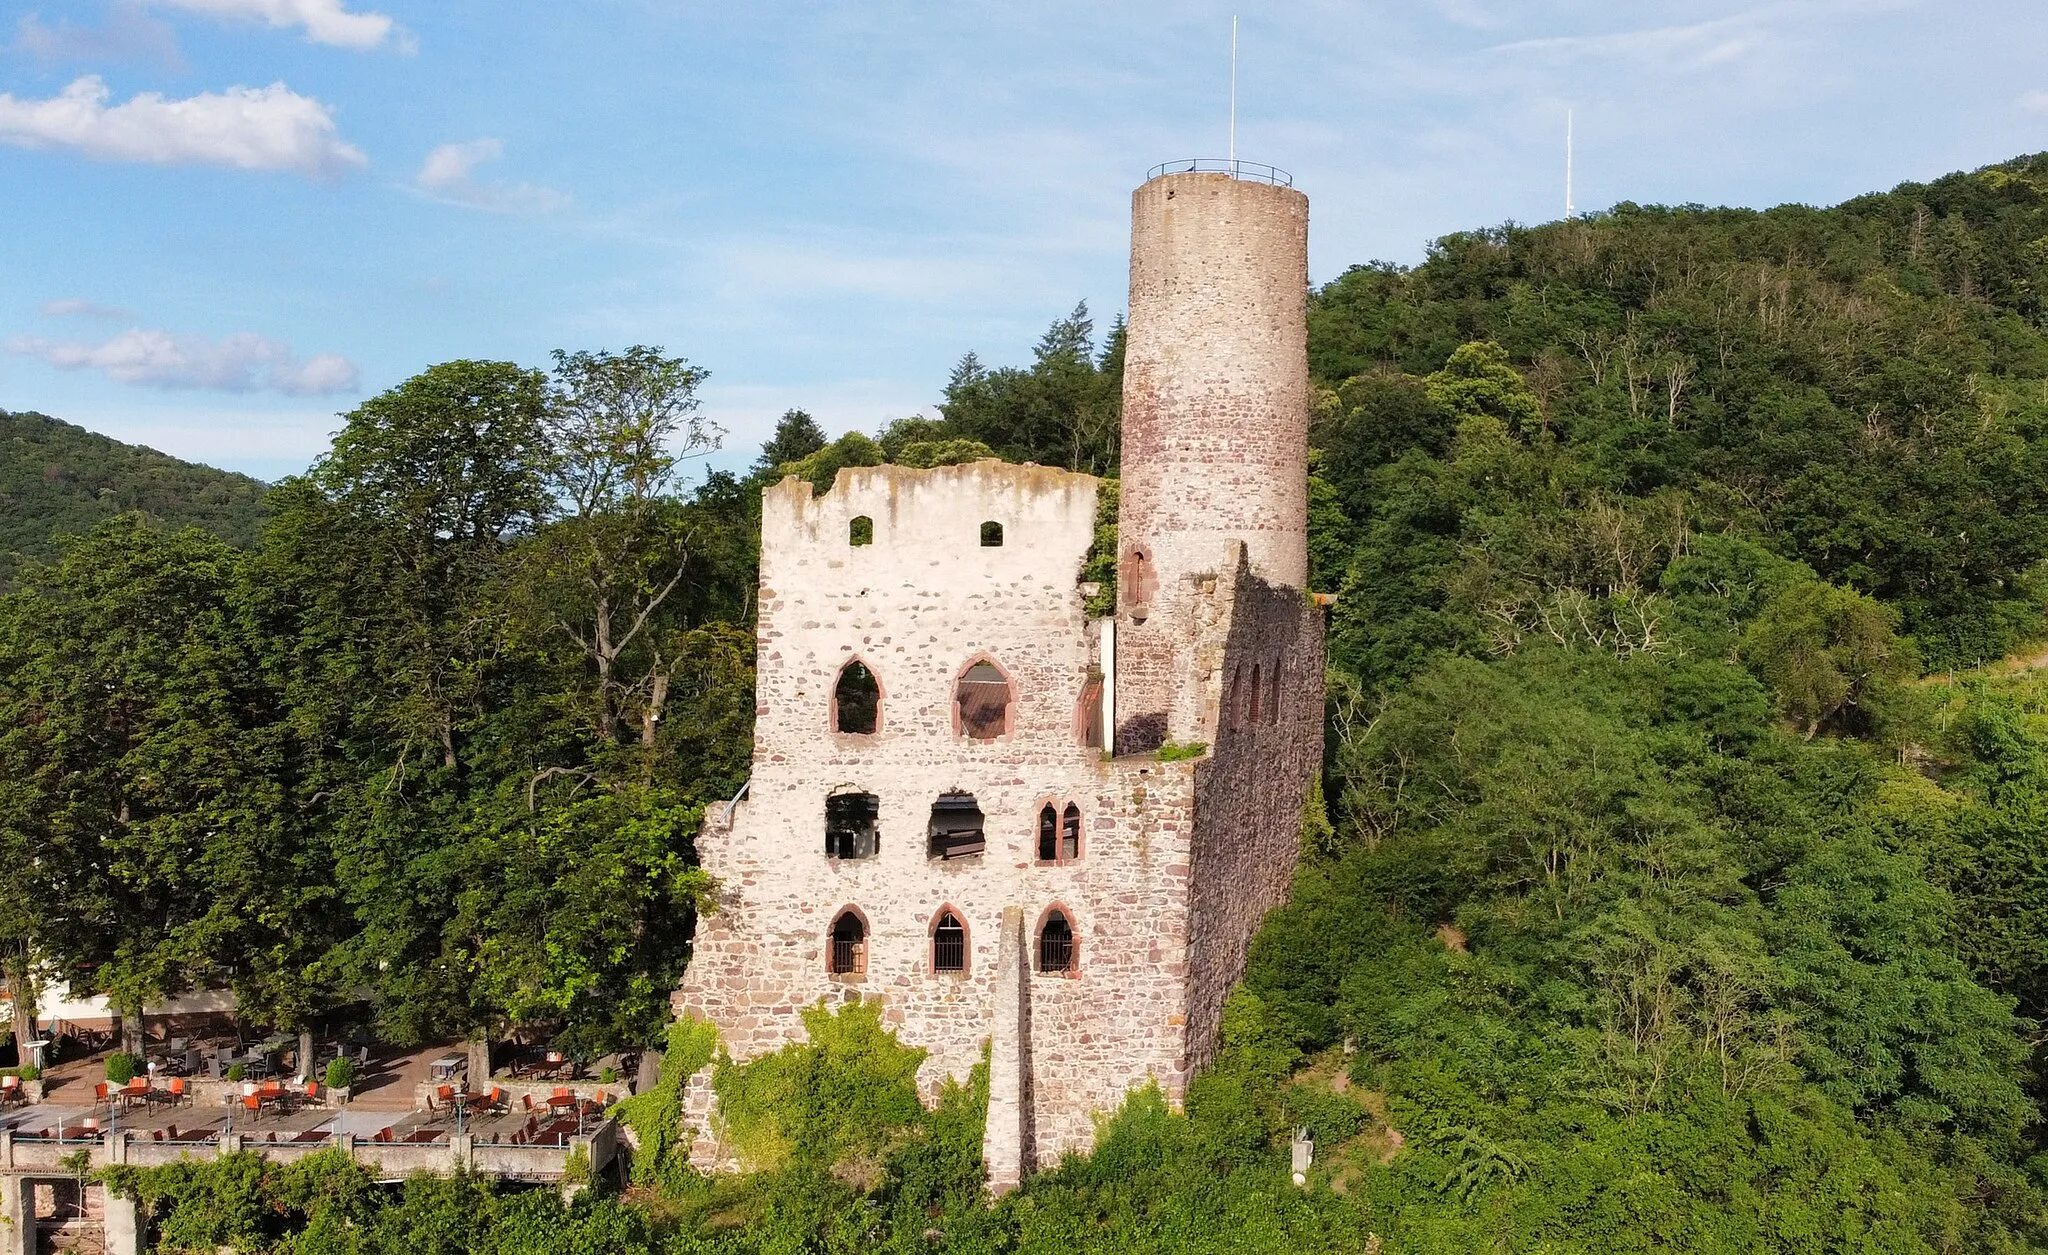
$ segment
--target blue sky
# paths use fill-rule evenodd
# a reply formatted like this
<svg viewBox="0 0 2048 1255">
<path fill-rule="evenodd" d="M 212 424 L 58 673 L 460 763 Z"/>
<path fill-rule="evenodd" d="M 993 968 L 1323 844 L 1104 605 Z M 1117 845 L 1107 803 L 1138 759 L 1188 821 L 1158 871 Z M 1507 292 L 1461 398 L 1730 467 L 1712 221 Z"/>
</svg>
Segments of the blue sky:
<svg viewBox="0 0 2048 1255">
<path fill-rule="evenodd" d="M 1317 283 L 1370 258 L 1419 261 L 1429 238 L 1459 228 L 1560 214 L 1565 108 L 1577 116 L 1577 202 L 1823 203 L 2048 147 L 2048 8 L 2033 0 L 1791 0 L 1775 4 L 1477 0 L 1253 3 L 686 3 L 679 0 L 45 0 L 0 2 L 0 409 L 38 409 L 122 438 L 270 478 L 306 466 L 352 404 L 437 361 L 470 356 L 544 364 L 549 349 L 661 344 L 711 370 L 704 406 L 744 462 L 784 408 L 806 407 L 832 430 L 873 427 L 930 405 L 960 354 L 1022 362 L 1043 326 L 1085 297 L 1104 326 L 1124 303 L 1128 193 L 1156 161 L 1224 149 L 1230 16 L 1241 15 L 1239 155 L 1288 168 L 1312 200 L 1311 271 Z"/>
</svg>

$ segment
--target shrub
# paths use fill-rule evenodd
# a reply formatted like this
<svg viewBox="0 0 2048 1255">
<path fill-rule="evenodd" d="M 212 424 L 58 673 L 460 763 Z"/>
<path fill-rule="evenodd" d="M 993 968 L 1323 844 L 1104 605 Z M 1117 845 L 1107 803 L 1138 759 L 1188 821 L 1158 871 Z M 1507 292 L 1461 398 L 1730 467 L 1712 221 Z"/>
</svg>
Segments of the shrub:
<svg viewBox="0 0 2048 1255">
<path fill-rule="evenodd" d="M 108 1056 L 105 1064 L 106 1078 L 109 1083 L 117 1085 L 124 1085 L 144 1071 L 143 1061 L 133 1054 L 125 1052 L 115 1052 Z"/>
<path fill-rule="evenodd" d="M 1168 762 L 1195 759 L 1204 756 L 1208 750 L 1207 744 L 1202 742 L 1180 743 L 1168 741 L 1157 750 L 1157 761 Z"/>
<path fill-rule="evenodd" d="M 33 1064 L 27 1064 L 20 1067 L 17 1073 L 22 1081 L 27 1082 L 40 1080 L 42 1075 L 39 1067 Z"/>
<path fill-rule="evenodd" d="M 240 1082 L 246 1078 L 246 1065 L 237 1062 L 228 1068 L 225 1079 L 230 1082 Z"/>
<path fill-rule="evenodd" d="M 325 1083 L 331 1089 L 351 1088 L 356 1077 L 356 1065 L 352 1060 L 344 1056 L 338 1056 L 329 1062 L 325 1070 Z"/>
</svg>

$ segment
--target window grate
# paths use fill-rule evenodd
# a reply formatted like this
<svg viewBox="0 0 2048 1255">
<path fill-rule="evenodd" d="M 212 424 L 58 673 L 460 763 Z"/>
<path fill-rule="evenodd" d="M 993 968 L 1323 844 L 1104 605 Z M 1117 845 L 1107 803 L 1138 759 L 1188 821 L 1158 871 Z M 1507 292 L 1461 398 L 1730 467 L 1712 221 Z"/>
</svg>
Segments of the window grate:
<svg viewBox="0 0 2048 1255">
<path fill-rule="evenodd" d="M 966 971 L 966 935 L 964 927 L 954 915 L 949 912 L 942 916 L 933 934 L 933 970 L 940 973 L 959 973 Z"/>
<path fill-rule="evenodd" d="M 857 916 L 848 911 L 835 920 L 831 933 L 828 962 L 828 969 L 831 974 L 842 975 L 860 974 L 865 971 L 865 926 Z"/>
<path fill-rule="evenodd" d="M 1055 912 L 1046 922 L 1041 931 L 1039 942 L 1039 970 L 1044 973 L 1066 973 L 1072 969 L 1074 960 L 1074 940 L 1071 924 L 1063 914 Z"/>
</svg>

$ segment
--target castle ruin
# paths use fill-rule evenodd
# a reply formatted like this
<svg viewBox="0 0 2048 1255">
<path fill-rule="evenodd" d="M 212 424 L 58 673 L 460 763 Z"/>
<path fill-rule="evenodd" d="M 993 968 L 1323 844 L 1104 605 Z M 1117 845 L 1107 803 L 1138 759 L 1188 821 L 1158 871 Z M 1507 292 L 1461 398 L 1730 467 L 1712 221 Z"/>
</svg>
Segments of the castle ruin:
<svg viewBox="0 0 2048 1255">
<path fill-rule="evenodd" d="M 1223 1003 L 1263 915 L 1284 900 L 1296 863 L 1302 800 L 1322 757 L 1323 613 L 1306 589 L 1306 197 L 1280 181 L 1193 170 L 1157 175 L 1134 192 L 1115 614 L 1091 618 L 1080 576 L 1094 538 L 1100 482 L 1086 474 L 990 461 L 926 470 L 887 466 L 842 470 L 826 494 L 792 477 L 764 492 L 755 753 L 745 800 L 714 808 L 698 841 L 702 864 L 722 886 L 718 911 L 702 920 L 676 1009 L 714 1021 L 733 1060 L 745 1062 L 802 1036 L 801 1007 L 876 998 L 901 1040 L 929 1051 L 919 1079 L 928 1097 L 990 1055 L 991 1088 L 984 1158 L 995 1190 L 1092 1143 L 1095 1118 L 1152 1081 L 1175 1103 L 1216 1048 Z M 731 1165 L 713 1130 L 709 1069 L 691 1080 L 686 1107 L 700 1167 Z"/>
</svg>

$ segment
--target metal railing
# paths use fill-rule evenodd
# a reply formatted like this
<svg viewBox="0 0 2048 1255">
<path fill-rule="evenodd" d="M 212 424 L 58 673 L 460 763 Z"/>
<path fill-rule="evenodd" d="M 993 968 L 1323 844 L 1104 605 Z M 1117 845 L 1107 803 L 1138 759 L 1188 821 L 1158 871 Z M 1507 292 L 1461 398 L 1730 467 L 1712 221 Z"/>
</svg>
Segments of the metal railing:
<svg viewBox="0 0 2048 1255">
<path fill-rule="evenodd" d="M 1231 158 L 1191 158 L 1165 162 L 1155 166 L 1148 172 L 1147 181 L 1168 174 L 1197 173 L 1222 173 L 1236 179 L 1262 182 L 1285 187 L 1292 187 L 1292 174 L 1273 166 Z"/>
</svg>

